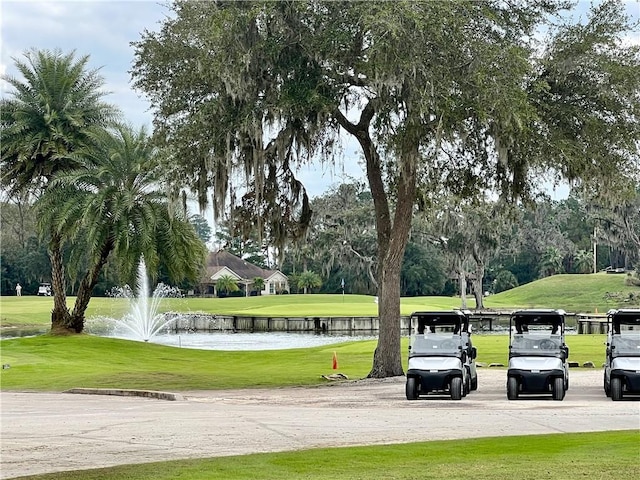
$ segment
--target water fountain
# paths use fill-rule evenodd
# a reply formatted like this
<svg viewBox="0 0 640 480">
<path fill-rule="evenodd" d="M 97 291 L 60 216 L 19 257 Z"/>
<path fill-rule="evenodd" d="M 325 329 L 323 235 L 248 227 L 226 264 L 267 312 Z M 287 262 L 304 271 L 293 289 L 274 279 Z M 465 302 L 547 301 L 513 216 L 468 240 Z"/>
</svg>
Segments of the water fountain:
<svg viewBox="0 0 640 480">
<path fill-rule="evenodd" d="M 128 285 L 112 289 L 110 297 L 129 300 L 129 310 L 119 319 L 112 316 L 97 316 L 88 320 L 86 331 L 90 333 L 112 337 L 133 339 L 186 348 L 229 350 L 264 350 L 310 347 L 361 339 L 356 336 L 333 336 L 286 332 L 234 333 L 232 317 L 221 317 L 207 313 L 189 312 L 182 313 L 174 312 L 159 313 L 159 308 L 164 298 L 182 298 L 180 289 L 159 283 L 151 295 L 145 262 L 141 258 L 137 272 L 137 289 L 135 293 Z"/>
<path fill-rule="evenodd" d="M 117 296 L 130 299 L 130 310 L 120 319 L 113 319 L 115 326 L 121 327 L 136 338 L 146 342 L 176 319 L 176 315 L 167 315 L 158 311 L 161 301 L 165 298 L 182 296 L 179 289 L 159 283 L 150 296 L 150 288 L 144 258 L 141 258 L 138 266 L 137 277 L 137 295 L 127 286 L 118 289 Z"/>
</svg>

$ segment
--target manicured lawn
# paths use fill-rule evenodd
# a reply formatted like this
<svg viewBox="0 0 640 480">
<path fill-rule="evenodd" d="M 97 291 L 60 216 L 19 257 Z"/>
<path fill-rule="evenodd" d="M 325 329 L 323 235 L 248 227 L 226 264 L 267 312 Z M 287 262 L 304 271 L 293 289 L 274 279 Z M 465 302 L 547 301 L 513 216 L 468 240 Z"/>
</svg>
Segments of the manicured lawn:
<svg viewBox="0 0 640 480">
<path fill-rule="evenodd" d="M 252 297 L 214 298 L 200 298 L 164 299 L 159 307 L 161 311 L 201 312 L 224 315 L 291 317 L 318 316 L 334 317 L 339 316 L 377 316 L 377 305 L 373 296 L 357 295 L 337 295 L 309 294 L 307 295 L 287 295 Z M 2 327 L 32 325 L 46 327 L 50 326 L 50 314 L 54 300 L 50 297 L 22 296 L 24 297 L 0 297 L 0 313 Z M 402 300 L 402 314 L 407 315 L 414 311 L 432 309 L 439 310 L 460 307 L 460 299 L 452 297 L 410 297 Z M 86 317 L 107 316 L 118 318 L 128 310 L 127 300 L 101 297 L 91 298 Z M 67 297 L 68 306 L 73 307 L 74 297 Z"/>
<path fill-rule="evenodd" d="M 614 274 L 598 273 L 596 274 L 565 274 L 548 277 L 487 298 L 486 305 L 496 308 L 561 308 L 569 312 L 593 312 L 606 313 L 608 309 L 624 307 L 628 308 L 640 306 L 636 303 L 625 302 L 619 303 L 610 298 L 610 294 L 618 294 L 622 297 L 628 297 L 630 293 L 640 294 L 640 287 L 625 285 L 626 274 Z"/>
<path fill-rule="evenodd" d="M 326 382 L 320 376 L 332 373 L 333 351 L 338 357 L 339 371 L 352 379 L 364 378 L 370 370 L 376 341 L 359 341 L 313 348 L 269 351 L 238 351 L 234 352 L 201 350 L 161 346 L 156 344 L 84 335 L 66 337 L 42 336 L 11 339 L 1 341 L 1 363 L 12 367 L 0 371 L 1 389 L 6 390 L 32 390 L 59 391 L 74 387 L 101 388 L 123 388 L 180 391 L 195 389 L 215 389 L 309 385 Z M 572 335 L 567 337 L 571 359 L 579 362 L 592 361 L 599 367 L 604 359 L 604 335 Z M 478 350 L 478 362 L 507 364 L 509 338 L 505 335 L 474 335 L 473 340 Z M 407 352 L 408 338 L 403 336 L 402 351 Z"/>
<path fill-rule="evenodd" d="M 564 480 L 640 478 L 640 430 L 630 431 L 489 438 L 380 446 L 319 449 L 281 453 L 252 455 L 121 466 L 108 468 L 24 477 L 34 480 L 171 480 L 279 480 L 283 479 L 338 480 L 372 479 L 401 480 L 419 479 L 486 480 L 504 479 L 533 480 L 547 479 Z"/>
<path fill-rule="evenodd" d="M 628 303 L 619 304 L 607 298 L 607 294 L 617 292 L 623 296 L 640 292 L 640 288 L 624 285 L 625 276 L 599 273 L 580 275 L 558 275 L 539 280 L 505 292 L 487 297 L 484 302 L 487 308 L 511 310 L 515 308 L 562 308 L 569 312 L 594 312 L 605 313 L 609 308 L 639 306 Z M 168 299 L 161 303 L 161 311 L 203 312 L 212 314 L 233 315 L 288 317 L 321 316 L 331 317 L 340 316 L 377 316 L 377 306 L 373 297 L 364 295 L 293 294 L 272 296 L 223 298 L 196 298 Z M 45 329 L 50 325 L 50 314 L 53 304 L 52 297 L 18 296 L 0 297 L 0 324 L 4 328 L 11 326 L 38 326 Z M 401 314 L 406 315 L 419 310 L 443 310 L 461 307 L 461 300 L 457 297 L 430 297 L 406 297 L 401 299 Z M 127 300 L 99 297 L 95 297 L 90 302 L 87 317 L 105 315 L 119 318 L 128 308 Z M 475 305 L 473 298 L 469 296 L 467 306 L 472 309 Z M 73 306 L 74 297 L 68 297 L 68 305 Z"/>
<path fill-rule="evenodd" d="M 2 389 L 59 390 L 74 387 L 113 387 L 181 390 L 239 388 L 246 386 L 307 385 L 322 382 L 321 375 L 331 373 L 331 360 L 334 350 L 340 357 L 340 371 L 352 378 L 365 377 L 371 368 L 375 340 L 300 350 L 257 352 L 231 352 L 197 351 L 85 335 L 65 338 L 45 336 L 2 341 L 2 364 L 11 364 L 11 369 L 1 370 Z M 375 315 L 377 307 L 372 297 L 356 295 L 281 295 L 275 296 L 218 299 L 208 298 L 170 299 L 163 304 L 163 310 L 196 311 L 224 314 L 284 316 L 361 315 Z M 562 275 L 548 278 L 487 298 L 489 306 L 503 302 L 504 307 L 562 306 L 558 298 L 581 298 L 584 303 L 586 293 L 596 300 L 602 288 L 608 291 L 620 290 L 624 285 L 624 275 Z M 39 325 L 44 328 L 48 326 L 52 301 L 51 297 L 1 297 L 0 302 L 2 325 Z M 600 335 L 571 335 L 566 338 L 570 348 L 570 360 L 580 362 L 592 361 L 598 368 L 604 360 L 604 337 Z M 507 337 L 503 335 L 474 335 L 474 343 L 478 349 L 478 362 L 507 364 Z M 459 306 L 459 299 L 450 297 L 415 297 L 403 299 L 402 314 L 408 314 L 415 310 L 448 309 Z M 103 315 L 120 316 L 127 308 L 127 302 L 121 299 L 93 298 L 87 316 Z M 407 341 L 404 337 L 402 348 L 406 353 Z M 540 303 L 526 303 L 537 298 Z M 570 287 L 577 282 L 579 288 Z"/>
</svg>

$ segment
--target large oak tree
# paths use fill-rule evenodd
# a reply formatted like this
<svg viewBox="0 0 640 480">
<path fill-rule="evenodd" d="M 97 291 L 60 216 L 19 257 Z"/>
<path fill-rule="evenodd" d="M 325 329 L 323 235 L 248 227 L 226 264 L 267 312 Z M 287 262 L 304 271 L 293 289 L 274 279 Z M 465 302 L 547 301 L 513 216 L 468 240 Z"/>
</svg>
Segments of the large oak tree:
<svg viewBox="0 0 640 480">
<path fill-rule="evenodd" d="M 569 129 L 560 138 L 550 134 L 546 117 L 560 111 L 548 106 L 574 99 L 564 91 L 554 92 L 570 79 L 552 68 L 537 67 L 534 34 L 548 14 L 556 13 L 562 4 L 552 1 L 469 1 L 325 2 L 321 1 L 239 2 L 232 1 L 198 2 L 179 0 L 172 3 L 174 13 L 165 20 L 158 32 L 145 32 L 137 44 L 133 73 L 135 85 L 148 95 L 155 110 L 155 127 L 159 140 L 172 147 L 175 161 L 170 165 L 177 184 L 191 186 L 204 206 L 211 190 L 215 215 L 221 215 L 228 204 L 240 205 L 276 245 L 302 236 L 311 216 L 307 195 L 294 173 L 301 163 L 335 160 L 342 136 L 350 136 L 359 144 L 374 205 L 377 236 L 380 333 L 370 377 L 383 377 L 403 374 L 400 347 L 400 269 L 416 205 L 426 206 L 432 196 L 453 193 L 469 197 L 484 189 L 496 189 L 513 199 L 531 188 L 531 167 L 549 168 L 575 179 L 584 174 L 611 173 L 584 155 L 589 138 L 572 150 L 556 144 L 571 140 Z M 628 162 L 628 154 L 613 157 L 612 164 Z M 610 25 L 606 10 L 597 20 Z M 626 25 L 614 25 L 619 34 Z M 546 66 L 554 66 L 551 56 Z"/>
</svg>

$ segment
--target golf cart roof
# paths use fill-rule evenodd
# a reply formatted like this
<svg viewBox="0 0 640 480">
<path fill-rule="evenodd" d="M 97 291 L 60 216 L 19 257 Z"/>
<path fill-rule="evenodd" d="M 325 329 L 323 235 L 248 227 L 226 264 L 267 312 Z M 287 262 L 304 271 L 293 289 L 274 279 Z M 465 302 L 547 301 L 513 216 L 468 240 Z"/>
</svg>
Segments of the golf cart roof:
<svg viewBox="0 0 640 480">
<path fill-rule="evenodd" d="M 516 324 L 520 323 L 530 325 L 553 325 L 564 321 L 565 311 L 560 309 L 529 309 L 527 310 L 521 310 L 513 312 L 511 318 Z"/>
<path fill-rule="evenodd" d="M 420 325 L 459 325 L 468 323 L 468 313 L 460 310 L 451 310 L 447 311 L 419 311 L 411 313 L 411 319 L 416 318 Z"/>
<path fill-rule="evenodd" d="M 612 323 L 620 325 L 636 325 L 640 326 L 640 309 L 614 309 L 608 311 L 608 317 Z"/>
</svg>

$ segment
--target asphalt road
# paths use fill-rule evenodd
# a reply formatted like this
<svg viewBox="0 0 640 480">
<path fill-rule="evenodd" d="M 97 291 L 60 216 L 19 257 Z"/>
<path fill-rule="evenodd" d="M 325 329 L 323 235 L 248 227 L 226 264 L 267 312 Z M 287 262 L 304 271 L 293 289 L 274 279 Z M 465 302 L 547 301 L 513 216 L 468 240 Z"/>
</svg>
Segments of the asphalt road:
<svg viewBox="0 0 640 480">
<path fill-rule="evenodd" d="M 338 446 L 395 443 L 476 437 L 634 429 L 640 429 L 640 403 L 637 399 L 613 402 L 603 394 L 601 370 L 571 370 L 570 389 L 562 402 L 540 397 L 508 402 L 506 398 L 506 370 L 480 369 L 479 389 L 459 402 L 437 397 L 408 402 L 404 393 L 404 378 L 359 381 L 315 387 L 262 390 L 181 392 L 184 398 L 174 401 L 132 397 L 54 393 L 1 392 L 1 479 L 32 474 L 186 458 L 208 457 Z"/>
</svg>

